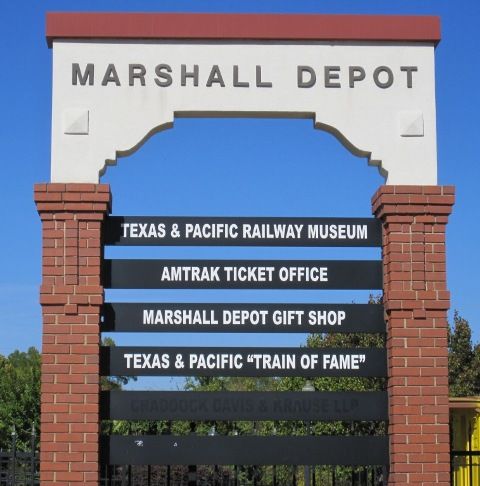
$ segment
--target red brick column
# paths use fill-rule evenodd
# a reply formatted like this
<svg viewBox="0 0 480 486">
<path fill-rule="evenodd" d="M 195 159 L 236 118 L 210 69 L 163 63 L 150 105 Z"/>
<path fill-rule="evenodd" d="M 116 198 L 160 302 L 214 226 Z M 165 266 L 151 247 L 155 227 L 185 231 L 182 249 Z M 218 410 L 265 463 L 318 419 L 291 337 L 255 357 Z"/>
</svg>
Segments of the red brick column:
<svg viewBox="0 0 480 486">
<path fill-rule="evenodd" d="M 40 443 L 41 461 L 40 472 L 42 485 L 67 485 L 71 484 L 98 485 L 99 473 L 99 369 L 100 311 L 104 300 L 100 277 L 102 256 L 101 233 L 101 224 L 110 207 L 110 191 L 108 185 L 83 184 L 52 184 L 35 184 L 35 201 L 43 224 L 43 255 L 41 295 L 43 322 L 41 403 L 41 430 Z"/>
<path fill-rule="evenodd" d="M 454 203 L 454 188 L 450 186 L 382 186 L 373 197 L 372 201 L 374 214 L 383 221 L 384 299 L 387 323 L 387 332 L 390 456 L 390 476 L 389 485 L 411 484 L 418 485 L 450 485 L 448 385 L 447 314 L 451 300 L 446 285 L 445 237 L 446 225 Z"/>
</svg>

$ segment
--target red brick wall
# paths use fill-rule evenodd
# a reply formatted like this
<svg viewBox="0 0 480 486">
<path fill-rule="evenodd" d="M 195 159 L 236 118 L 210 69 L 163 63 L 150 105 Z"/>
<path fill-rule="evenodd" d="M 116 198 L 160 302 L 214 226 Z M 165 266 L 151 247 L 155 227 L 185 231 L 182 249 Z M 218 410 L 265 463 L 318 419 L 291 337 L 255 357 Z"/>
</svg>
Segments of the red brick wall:
<svg viewBox="0 0 480 486">
<path fill-rule="evenodd" d="M 99 469 L 98 450 L 99 428 L 99 366 L 100 312 L 103 301 L 103 288 L 100 281 L 102 253 L 101 236 L 101 223 L 110 207 L 110 190 L 108 185 L 82 184 L 36 184 L 34 190 L 35 201 L 42 221 L 43 237 L 43 251 L 41 295 L 43 322 L 41 402 L 41 433 L 40 440 L 41 462 L 41 485 L 72 484 L 98 485 Z"/>
<path fill-rule="evenodd" d="M 448 393 L 447 311 L 450 304 L 450 297 L 446 283 L 445 238 L 446 225 L 454 203 L 454 188 L 449 186 L 382 186 L 373 197 L 372 201 L 374 214 L 383 221 L 384 295 L 388 334 L 387 333 L 390 454 L 390 485 L 450 485 L 449 426 Z"/>
</svg>

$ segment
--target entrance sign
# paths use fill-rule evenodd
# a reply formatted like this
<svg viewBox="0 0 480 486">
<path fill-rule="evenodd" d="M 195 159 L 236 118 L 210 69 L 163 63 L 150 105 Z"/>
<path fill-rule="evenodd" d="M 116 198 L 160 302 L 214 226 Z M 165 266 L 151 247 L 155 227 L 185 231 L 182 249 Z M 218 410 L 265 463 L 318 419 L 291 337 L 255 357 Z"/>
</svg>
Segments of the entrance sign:
<svg viewBox="0 0 480 486">
<path fill-rule="evenodd" d="M 183 303 L 111 303 L 104 306 L 102 331 L 134 332 L 277 332 L 316 333 L 343 332 L 347 333 L 358 332 L 385 333 L 383 306 L 379 304 L 244 304 L 240 303 L 218 304 Z"/>
<path fill-rule="evenodd" d="M 147 245 L 204 246 L 316 246 L 381 246 L 381 225 L 378 220 L 371 218 L 249 218 L 199 217 L 194 218 L 180 217 L 151 217 L 147 216 L 129 217 L 116 216 L 107 218 L 105 230 L 105 244 L 110 245 L 143 246 Z"/>
<path fill-rule="evenodd" d="M 118 259 L 104 261 L 104 284 L 106 288 L 143 289 L 304 289 L 382 289 L 382 261 L 356 260 L 352 261 L 344 260 L 183 260 L 162 260 Z"/>
<path fill-rule="evenodd" d="M 101 393 L 101 414 L 103 419 L 152 420 L 194 420 L 219 421 L 258 420 L 349 421 L 388 420 L 387 397 L 386 392 L 226 392 L 215 392 L 135 391 L 113 391 Z"/>
<path fill-rule="evenodd" d="M 41 402 L 41 484 L 46 485 L 99 485 L 100 458 L 104 464 L 285 464 L 390 465 L 381 478 L 390 485 L 449 485 L 449 459 L 447 317 L 450 299 L 446 281 L 446 226 L 454 201 L 454 187 L 437 185 L 434 68 L 434 48 L 440 37 L 438 17 L 286 15 L 64 14 L 47 15 L 47 39 L 53 50 L 52 143 L 51 183 L 35 185 L 35 197 L 43 228 L 43 278 L 41 288 L 43 327 Z M 372 197 L 372 211 L 379 223 L 351 218 L 278 218 L 108 217 L 111 210 L 110 187 L 97 183 L 107 166 L 138 149 L 152 134 L 172 126 L 176 117 L 220 116 L 309 118 L 379 170 L 387 182 Z M 188 376 L 288 376 L 308 378 L 326 376 L 387 376 L 388 404 L 385 393 L 321 393 L 228 394 L 221 392 L 200 396 L 160 392 L 100 393 L 100 374 Z M 311 420 L 385 419 L 388 406 L 388 436 L 217 437 L 175 436 L 100 437 L 100 419 L 125 416 L 135 419 L 205 419 Z M 236 332 L 303 332 L 311 326 L 313 332 L 384 332 L 380 320 L 383 311 L 386 322 L 386 348 L 222 348 L 100 347 L 101 331 L 232 329 Z M 341 304 L 121 303 L 104 306 L 104 288 L 241 289 L 383 289 L 383 308 Z M 104 260 L 104 245 L 243 246 L 382 246 L 382 261 L 237 260 Z"/>
<path fill-rule="evenodd" d="M 358 348 L 350 349 L 328 348 L 315 349 L 309 348 L 250 348 L 230 347 L 226 348 L 136 347 L 101 347 L 101 375 L 144 376 L 250 376 L 254 377 L 299 376 L 307 377 L 320 376 L 344 376 L 381 377 L 386 376 L 386 354 L 384 349 L 370 348 Z"/>
<path fill-rule="evenodd" d="M 104 462 L 108 464 L 127 464 L 138 465 L 159 464 L 179 464 L 258 465 L 273 465 L 278 464 L 287 465 L 314 464 L 319 461 L 326 465 L 382 465 L 388 462 L 388 440 L 386 436 L 345 437 L 323 436 L 278 436 L 274 437 L 230 436 L 199 437 L 193 436 L 112 436 L 103 438 Z M 158 451 L 162 451 L 160 458 Z"/>
<path fill-rule="evenodd" d="M 271 15 L 266 23 L 264 16 L 174 16 L 167 14 L 84 14 L 76 14 L 75 21 L 66 14 L 49 14 L 47 33 L 53 52 L 52 182 L 97 182 L 107 166 L 116 163 L 118 156 L 132 153 L 153 133 L 172 126 L 177 116 L 264 116 L 312 118 L 316 127 L 332 132 L 354 154 L 368 158 L 369 164 L 377 166 L 389 184 L 436 184 L 437 178 L 434 68 L 434 48 L 439 39 L 439 23 L 435 18 L 370 17 L 366 26 L 358 27 L 356 16 L 345 16 L 343 28 L 335 28 L 342 18 L 325 30 L 330 21 L 326 16 L 312 16 L 303 24 L 301 16 Z M 205 25 L 227 37 L 206 32 Z M 401 42 L 393 35 L 395 31 L 402 33 Z"/>
</svg>

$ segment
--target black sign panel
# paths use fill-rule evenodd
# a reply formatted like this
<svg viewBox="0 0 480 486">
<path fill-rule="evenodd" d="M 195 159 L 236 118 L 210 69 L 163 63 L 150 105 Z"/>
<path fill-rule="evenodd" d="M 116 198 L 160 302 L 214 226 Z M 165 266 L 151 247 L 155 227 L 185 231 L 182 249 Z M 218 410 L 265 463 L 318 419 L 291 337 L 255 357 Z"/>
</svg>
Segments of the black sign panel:
<svg viewBox="0 0 480 486">
<path fill-rule="evenodd" d="M 332 246 L 343 247 L 380 247 L 382 241 L 380 221 L 372 218 L 299 218 L 265 217 L 258 218 L 238 217 L 178 217 L 120 216 L 107 218 L 105 228 L 105 241 L 106 245 L 153 246 L 290 246 L 317 247 Z"/>
<path fill-rule="evenodd" d="M 355 348 L 351 349 L 329 348 L 315 349 L 309 348 L 235 348 L 201 347 L 197 348 L 171 347 L 101 347 L 101 375 L 141 376 L 301 376 L 305 377 L 324 376 L 386 376 L 386 353 L 384 349 L 372 348 Z"/>
<path fill-rule="evenodd" d="M 386 331 L 382 305 L 376 304 L 249 304 L 153 303 L 112 303 L 104 305 L 102 331 L 138 332 L 282 332 L 307 333 L 345 332 L 349 333 L 360 332 L 382 333 Z"/>
<path fill-rule="evenodd" d="M 144 436 L 102 436 L 101 458 L 103 463 L 110 464 L 152 465 L 157 464 L 187 465 L 191 464 L 246 465 L 318 465 L 387 465 L 389 460 L 388 437 L 384 436 L 282 436 L 267 437 L 249 436 L 159 436 L 148 435 Z"/>
<path fill-rule="evenodd" d="M 182 289 L 382 289 L 382 261 L 358 260 L 351 261 L 273 260 L 165 260 L 115 259 L 104 261 L 104 284 L 105 288 Z"/>
<path fill-rule="evenodd" d="M 191 392 L 179 391 L 111 391 L 101 393 L 101 419 L 152 420 L 217 420 L 221 421 L 226 420 L 287 420 L 320 421 L 347 421 L 388 420 L 387 401 L 387 392 L 207 392 L 195 391 Z"/>
</svg>

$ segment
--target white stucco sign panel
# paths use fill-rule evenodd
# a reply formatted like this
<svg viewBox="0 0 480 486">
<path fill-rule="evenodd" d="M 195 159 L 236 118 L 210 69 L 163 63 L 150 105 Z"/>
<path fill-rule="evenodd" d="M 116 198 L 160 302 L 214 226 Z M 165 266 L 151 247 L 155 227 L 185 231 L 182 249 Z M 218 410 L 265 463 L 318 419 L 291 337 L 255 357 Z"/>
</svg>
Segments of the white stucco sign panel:
<svg viewBox="0 0 480 486">
<path fill-rule="evenodd" d="M 107 164 L 114 164 L 118 156 L 130 153 L 153 132 L 172 125 L 176 116 L 241 116 L 312 117 L 316 127 L 331 131 L 355 154 L 369 157 L 369 164 L 378 165 L 388 184 L 437 184 L 434 72 L 434 47 L 432 43 L 285 42 L 151 41 L 87 41 L 55 40 L 53 49 L 52 182 L 98 182 Z M 320 154 L 311 153 L 311 157 L 320 159 Z"/>
</svg>

